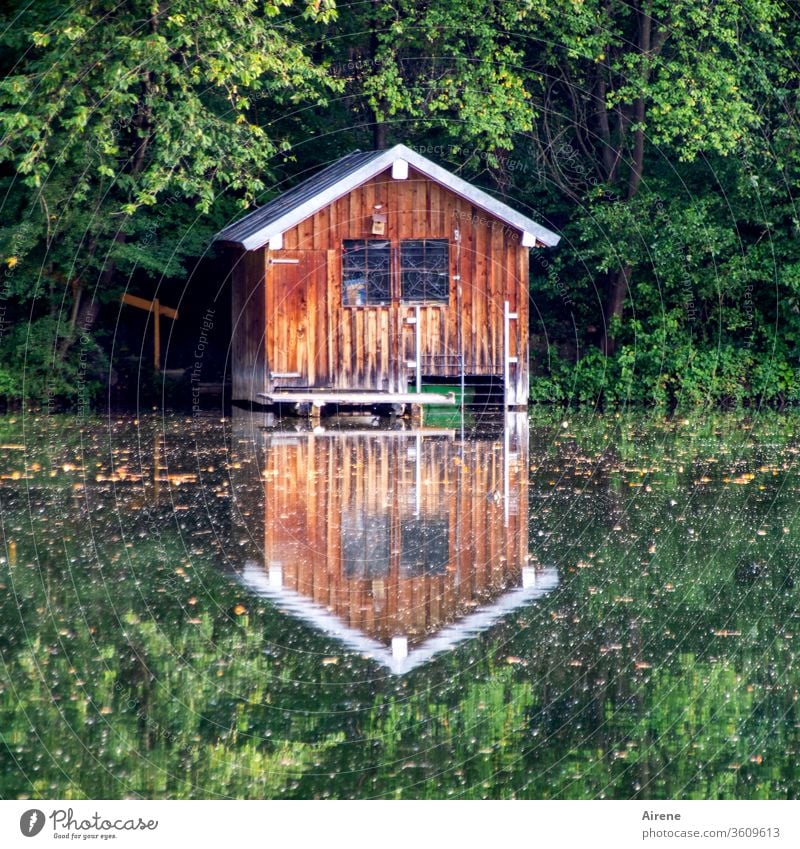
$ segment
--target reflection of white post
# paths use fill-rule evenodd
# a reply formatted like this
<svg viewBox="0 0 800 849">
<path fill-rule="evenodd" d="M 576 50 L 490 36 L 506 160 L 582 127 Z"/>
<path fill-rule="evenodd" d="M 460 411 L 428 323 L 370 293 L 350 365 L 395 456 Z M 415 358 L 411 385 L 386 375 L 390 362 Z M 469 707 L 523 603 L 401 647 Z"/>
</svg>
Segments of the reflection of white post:
<svg viewBox="0 0 800 849">
<path fill-rule="evenodd" d="M 271 562 L 268 568 L 268 579 L 270 587 L 277 588 L 281 588 L 283 584 L 282 577 L 282 564 L 278 562 Z"/>
<path fill-rule="evenodd" d="M 415 470 L 415 517 L 419 518 L 421 507 L 421 465 L 422 443 L 422 434 L 417 432 L 415 439 L 416 443 Z"/>
<path fill-rule="evenodd" d="M 380 613 L 385 608 L 386 591 L 385 583 L 383 579 L 373 579 L 372 583 L 373 605 L 373 610 Z"/>
<path fill-rule="evenodd" d="M 522 587 L 525 588 L 536 586 L 536 571 L 534 566 L 522 566 Z"/>
<path fill-rule="evenodd" d="M 392 651 L 392 655 L 395 660 L 404 660 L 408 655 L 408 638 L 405 636 L 393 636 L 391 645 Z"/>
<path fill-rule="evenodd" d="M 510 486 L 509 476 L 510 468 L 510 430 L 508 420 L 506 420 L 504 428 L 503 459 L 503 498 L 504 520 L 504 527 L 508 528 L 509 520 L 509 508 Z"/>
</svg>

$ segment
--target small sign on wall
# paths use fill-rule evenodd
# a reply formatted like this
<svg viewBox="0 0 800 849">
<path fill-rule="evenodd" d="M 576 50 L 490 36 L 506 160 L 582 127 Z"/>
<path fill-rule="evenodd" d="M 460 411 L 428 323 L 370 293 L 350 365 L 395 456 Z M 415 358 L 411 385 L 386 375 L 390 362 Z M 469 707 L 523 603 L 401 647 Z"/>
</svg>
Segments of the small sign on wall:
<svg viewBox="0 0 800 849">
<path fill-rule="evenodd" d="M 387 215 L 384 213 L 374 213 L 372 216 L 372 226 L 371 233 L 374 235 L 385 235 L 386 231 Z"/>
</svg>

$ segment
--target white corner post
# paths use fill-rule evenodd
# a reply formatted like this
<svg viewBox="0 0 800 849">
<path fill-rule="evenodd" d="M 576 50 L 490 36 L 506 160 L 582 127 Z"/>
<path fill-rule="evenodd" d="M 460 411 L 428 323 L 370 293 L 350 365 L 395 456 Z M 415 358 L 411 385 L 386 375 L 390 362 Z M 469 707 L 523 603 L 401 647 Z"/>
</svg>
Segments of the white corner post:
<svg viewBox="0 0 800 849">
<path fill-rule="evenodd" d="M 503 375 L 504 391 L 504 403 L 506 407 L 513 406 L 516 402 L 516 386 L 512 391 L 511 384 L 511 365 L 518 366 L 518 356 L 512 356 L 510 352 L 511 348 L 511 321 L 516 321 L 518 318 L 518 313 L 510 311 L 510 303 L 506 300 L 504 303 L 503 314 L 504 318 L 503 331 L 503 357 L 504 371 Z"/>
<path fill-rule="evenodd" d="M 414 359 L 406 360 L 406 369 L 414 369 L 415 391 L 418 395 L 421 391 L 421 349 L 422 345 L 421 334 L 421 315 L 420 308 L 418 305 L 414 307 L 414 315 L 405 317 L 405 324 L 413 326 L 414 338 Z"/>
<path fill-rule="evenodd" d="M 402 636 L 393 636 L 391 644 L 392 656 L 397 661 L 405 660 L 408 656 L 408 637 L 400 635 Z"/>
</svg>

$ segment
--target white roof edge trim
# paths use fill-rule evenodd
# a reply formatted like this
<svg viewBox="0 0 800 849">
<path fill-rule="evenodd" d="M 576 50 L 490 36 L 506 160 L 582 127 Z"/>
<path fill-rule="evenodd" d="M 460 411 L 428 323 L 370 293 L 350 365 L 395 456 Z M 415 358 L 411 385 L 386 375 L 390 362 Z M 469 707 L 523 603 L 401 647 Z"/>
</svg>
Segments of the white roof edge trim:
<svg viewBox="0 0 800 849">
<path fill-rule="evenodd" d="M 253 250 L 262 247 L 274 236 L 284 232 L 333 202 L 387 167 L 392 164 L 392 159 L 386 156 L 391 152 L 387 151 L 379 157 L 366 163 L 346 177 L 293 209 L 274 222 L 242 241 L 242 246 L 247 250 Z M 381 167 L 375 167 L 379 162 Z"/>
<path fill-rule="evenodd" d="M 506 615 L 524 605 L 546 595 L 560 583 L 556 567 L 547 567 L 539 572 L 535 585 L 510 589 L 491 604 L 479 607 L 471 614 L 447 626 L 410 649 L 407 657 L 400 660 L 393 657 L 391 650 L 379 641 L 348 625 L 325 608 L 297 592 L 286 587 L 270 585 L 264 568 L 254 561 L 247 561 L 238 576 L 243 585 L 256 595 L 269 599 L 286 614 L 291 615 L 342 643 L 347 649 L 372 659 L 396 675 L 402 675 L 424 664 L 437 655 L 451 649 L 492 625 Z"/>
<path fill-rule="evenodd" d="M 529 232 L 540 242 L 549 247 L 555 247 L 560 240 L 559 236 L 546 228 L 454 174 L 439 166 L 404 145 L 396 145 L 392 150 L 396 155 L 405 159 L 415 168 L 449 189 L 515 227 L 523 233 Z"/>
<path fill-rule="evenodd" d="M 283 233 L 394 164 L 396 160 L 401 159 L 435 181 L 521 231 L 523 246 L 534 247 L 526 243 L 526 237 L 533 237 L 534 241 L 549 247 L 556 247 L 561 237 L 478 188 L 403 145 L 396 145 L 354 171 L 349 175 L 288 212 L 283 216 L 247 238 L 240 243 L 245 250 L 254 250 L 262 247 L 272 238 Z"/>
</svg>

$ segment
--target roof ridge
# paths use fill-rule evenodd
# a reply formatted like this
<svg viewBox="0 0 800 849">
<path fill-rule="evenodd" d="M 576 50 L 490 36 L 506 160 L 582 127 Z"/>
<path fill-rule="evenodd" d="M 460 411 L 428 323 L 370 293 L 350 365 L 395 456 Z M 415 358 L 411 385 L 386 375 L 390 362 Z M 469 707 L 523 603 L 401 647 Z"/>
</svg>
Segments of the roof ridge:
<svg viewBox="0 0 800 849">
<path fill-rule="evenodd" d="M 248 250 L 260 248 L 290 228 L 393 165 L 396 160 L 404 161 L 454 193 L 463 197 L 521 232 L 523 236 L 522 245 L 532 247 L 538 243 L 548 246 L 555 246 L 561 237 L 481 189 L 433 162 L 405 145 L 397 144 L 388 149 L 368 151 L 352 151 L 279 194 L 266 204 L 248 213 L 216 234 L 214 241 L 234 243 Z"/>
</svg>

